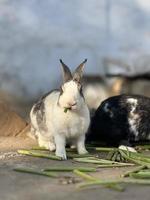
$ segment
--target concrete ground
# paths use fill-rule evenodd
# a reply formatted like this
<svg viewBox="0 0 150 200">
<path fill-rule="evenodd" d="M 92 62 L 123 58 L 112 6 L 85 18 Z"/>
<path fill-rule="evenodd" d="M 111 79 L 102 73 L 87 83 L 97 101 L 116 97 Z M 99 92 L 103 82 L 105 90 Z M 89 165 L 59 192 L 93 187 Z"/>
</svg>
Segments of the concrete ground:
<svg viewBox="0 0 150 200">
<path fill-rule="evenodd" d="M 126 189 L 124 192 L 120 192 L 105 188 L 101 186 L 97 186 L 93 188 L 87 189 L 77 189 L 78 182 L 84 181 L 76 176 L 70 173 L 60 173 L 60 178 L 52 178 L 16 172 L 12 170 L 17 167 L 34 167 L 40 169 L 46 168 L 50 166 L 84 166 L 93 166 L 93 165 L 77 163 L 71 160 L 65 161 L 55 161 L 46 159 L 29 157 L 30 156 L 21 156 L 17 154 L 15 149 L 10 150 L 6 149 L 0 152 L 0 200 L 47 200 L 71 200 L 78 200 L 91 199 L 98 200 L 102 199 L 111 200 L 118 200 L 116 199 L 128 200 L 132 199 L 133 200 L 150 200 L 150 186 L 128 185 L 127 184 Z M 130 168 L 125 168 L 103 169 L 99 169 L 98 172 L 91 174 L 94 176 L 105 179 L 110 178 L 116 178 L 129 169 Z M 75 180 L 76 184 L 72 183 L 67 185 L 67 180 Z M 67 177 L 75 177 L 75 179 L 69 178 Z M 21 143 L 18 142 L 19 148 Z"/>
</svg>

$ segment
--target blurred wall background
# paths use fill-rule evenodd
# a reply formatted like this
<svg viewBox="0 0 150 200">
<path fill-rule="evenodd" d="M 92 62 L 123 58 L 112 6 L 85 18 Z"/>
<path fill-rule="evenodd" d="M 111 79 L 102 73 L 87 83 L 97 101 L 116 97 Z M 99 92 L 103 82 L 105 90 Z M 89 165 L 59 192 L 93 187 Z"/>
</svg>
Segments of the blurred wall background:
<svg viewBox="0 0 150 200">
<path fill-rule="evenodd" d="M 133 76 L 136 74 L 148 74 L 150 70 L 150 0 L 103 0 L 99 1 L 95 0 L 43 0 L 0 0 L 0 90 L 1 98 L 10 99 L 10 103 L 17 102 L 29 102 L 35 99 L 45 92 L 55 87 L 58 87 L 61 81 L 61 71 L 58 58 L 62 58 L 73 70 L 84 58 L 88 58 L 88 62 L 85 70 L 87 74 L 95 74 L 99 75 L 112 74 L 124 74 L 128 76 Z"/>
</svg>

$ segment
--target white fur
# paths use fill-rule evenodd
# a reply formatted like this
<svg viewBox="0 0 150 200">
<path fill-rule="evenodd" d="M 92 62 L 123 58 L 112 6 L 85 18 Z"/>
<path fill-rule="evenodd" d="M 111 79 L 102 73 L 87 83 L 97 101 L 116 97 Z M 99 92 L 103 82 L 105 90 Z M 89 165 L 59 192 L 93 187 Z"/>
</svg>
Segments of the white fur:
<svg viewBox="0 0 150 200">
<path fill-rule="evenodd" d="M 137 106 L 137 99 L 133 98 L 128 98 L 127 101 L 127 103 L 132 104 L 134 107 L 133 108 Z"/>
<path fill-rule="evenodd" d="M 77 84 L 73 81 L 70 81 L 66 83 L 62 86 L 63 92 L 63 93 L 60 98 L 59 101 L 59 105 L 62 107 L 70 107 L 70 105 L 72 105 L 76 103 L 77 103 L 78 108 L 79 107 L 82 105 L 79 105 L 83 103 L 79 101 L 82 100 L 83 102 L 83 97 L 81 100 L 81 97 L 79 93 Z M 74 106 L 73 109 L 76 109 L 76 106 Z"/>
<path fill-rule="evenodd" d="M 30 115 L 31 119 L 31 123 L 36 130 L 36 134 L 38 135 L 38 141 L 40 146 L 44 146 L 52 151 L 56 148 L 56 155 L 61 157 L 62 159 L 66 159 L 66 155 L 65 146 L 68 141 L 76 145 L 79 154 L 83 154 L 87 152 L 85 148 L 85 134 L 88 129 L 90 121 L 89 111 L 85 103 L 78 90 L 77 84 L 73 81 L 69 81 L 63 85 L 63 93 L 60 97 L 60 92 L 58 91 L 53 92 L 46 97 L 44 101 L 45 113 L 45 126 L 47 129 L 47 131 L 40 131 L 37 123 L 36 116 L 33 112 L 34 106 Z M 67 113 L 63 112 L 65 107 L 69 107 L 72 109 L 67 111 Z M 74 107 L 74 102 L 76 104 Z"/>
<path fill-rule="evenodd" d="M 128 121 L 130 126 L 130 130 L 134 133 L 135 137 L 135 139 L 139 140 L 138 139 L 138 132 L 136 126 L 137 128 L 138 118 L 139 120 L 139 115 L 135 113 L 136 108 L 138 104 L 138 103 L 137 99 L 133 98 L 129 98 L 127 101 L 127 103 L 131 104 L 131 110 L 128 117 Z"/>
<path fill-rule="evenodd" d="M 132 147 L 127 146 L 121 145 L 120 144 L 119 149 L 124 150 L 131 152 L 138 152 Z"/>
</svg>

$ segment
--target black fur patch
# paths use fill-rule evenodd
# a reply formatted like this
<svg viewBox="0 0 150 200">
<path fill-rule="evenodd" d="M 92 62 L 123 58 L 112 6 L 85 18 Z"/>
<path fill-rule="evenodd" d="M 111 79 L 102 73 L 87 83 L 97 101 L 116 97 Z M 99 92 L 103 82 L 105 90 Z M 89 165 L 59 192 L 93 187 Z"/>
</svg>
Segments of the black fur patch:
<svg viewBox="0 0 150 200">
<path fill-rule="evenodd" d="M 63 93 L 63 90 L 61 86 L 60 89 L 60 97 Z"/>
<path fill-rule="evenodd" d="M 127 143 L 131 143 L 135 142 L 138 138 L 139 141 L 146 140 L 150 135 L 150 98 L 142 96 L 136 95 L 118 95 L 120 96 L 111 97 L 102 102 L 102 103 L 96 111 L 91 123 L 91 129 L 88 138 L 89 141 L 103 141 L 111 145 L 116 146 L 120 145 L 122 141 L 126 141 Z M 135 120 L 138 137 L 135 137 L 135 135 L 130 126 L 129 121 L 130 114 L 133 106 L 132 102 L 131 105 L 127 100 L 131 98 L 135 99 L 137 100 L 137 104 L 133 113 L 133 116 L 138 114 L 138 118 L 139 119 Z M 105 106 L 108 105 L 109 111 L 109 112 L 106 111 Z M 112 116 L 110 116 L 110 115 L 110 110 L 112 114 Z"/>
<path fill-rule="evenodd" d="M 43 96 L 41 98 L 35 105 L 34 107 L 33 114 L 37 115 L 36 116 L 36 118 L 39 128 L 39 129 L 44 130 L 48 129 L 47 128 L 45 122 L 46 121 L 45 116 L 45 109 L 44 102 L 46 97 L 52 93 L 56 91 L 60 91 L 58 90 L 53 90 L 47 93 Z"/>
<path fill-rule="evenodd" d="M 81 85 L 80 91 L 79 89 L 81 97 L 83 97 L 84 101 L 85 99 L 83 93 L 83 87 Z"/>
<path fill-rule="evenodd" d="M 83 90 L 82 83 L 78 81 L 75 79 L 72 80 L 77 84 L 79 92 L 81 96 L 81 98 L 82 96 L 84 100 L 86 99 L 84 99 Z"/>
<path fill-rule="evenodd" d="M 56 89 L 54 90 L 52 90 L 48 92 L 40 98 L 40 99 L 36 104 L 35 102 L 35 106 L 33 112 L 34 114 L 39 110 L 41 109 L 43 102 L 46 97 L 52 93 L 56 91 L 60 91 Z"/>
<path fill-rule="evenodd" d="M 74 80 L 73 81 L 77 84 L 78 88 L 80 94 L 82 98 L 83 97 L 84 100 L 83 89 L 82 84 Z M 62 85 L 59 90 L 60 92 L 60 97 L 63 93 Z M 67 82 L 69 82 L 68 80 Z"/>
<path fill-rule="evenodd" d="M 34 108 L 33 112 L 36 116 L 37 123 L 40 130 L 46 130 L 45 119 L 45 109 L 43 100 L 41 99 L 42 100 L 38 101 Z"/>
</svg>

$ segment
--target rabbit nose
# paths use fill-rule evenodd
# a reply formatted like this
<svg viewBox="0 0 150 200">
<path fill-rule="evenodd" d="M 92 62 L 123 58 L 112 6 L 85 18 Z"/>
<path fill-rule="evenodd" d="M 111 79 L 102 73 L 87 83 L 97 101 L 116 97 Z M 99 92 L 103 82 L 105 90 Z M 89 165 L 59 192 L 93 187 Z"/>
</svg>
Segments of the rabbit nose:
<svg viewBox="0 0 150 200">
<path fill-rule="evenodd" d="M 78 103 L 76 102 L 72 102 L 74 103 L 69 103 L 67 104 L 71 107 L 76 105 Z"/>
</svg>

